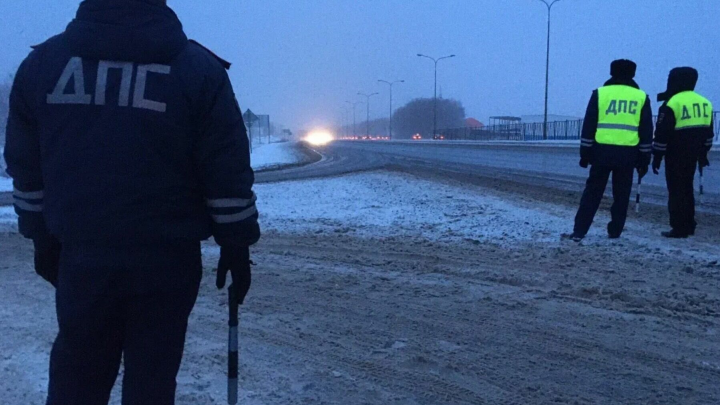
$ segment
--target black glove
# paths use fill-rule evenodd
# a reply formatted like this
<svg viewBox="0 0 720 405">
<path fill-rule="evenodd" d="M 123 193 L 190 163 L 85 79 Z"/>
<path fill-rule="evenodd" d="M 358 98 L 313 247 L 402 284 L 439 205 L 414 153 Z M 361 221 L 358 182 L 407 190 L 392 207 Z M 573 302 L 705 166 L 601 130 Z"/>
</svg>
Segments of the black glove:
<svg viewBox="0 0 720 405">
<path fill-rule="evenodd" d="M 699 164 L 700 168 L 704 168 L 710 166 L 710 163 L 708 159 L 707 154 L 703 154 L 699 159 Z"/>
<path fill-rule="evenodd" d="M 51 236 L 48 236 L 43 238 L 33 240 L 35 252 L 34 253 L 34 263 L 36 273 L 55 287 L 57 287 L 58 276 L 59 272 L 59 265 L 61 249 L 61 244 L 57 239 Z"/>
<path fill-rule="evenodd" d="M 229 246 L 225 247 L 221 247 L 219 263 L 218 263 L 216 284 L 218 289 L 224 289 L 226 282 L 227 273 L 230 272 L 232 276 L 232 286 L 235 290 L 239 305 L 242 305 L 251 285 L 251 263 L 249 249 L 248 247 L 242 247 Z"/>
<path fill-rule="evenodd" d="M 637 171 L 640 179 L 644 178 L 646 174 L 647 174 L 649 170 L 649 166 L 645 165 L 646 166 L 641 166 L 637 168 Z"/>
<path fill-rule="evenodd" d="M 660 166 L 661 168 L 662 157 L 655 155 L 653 159 L 652 166 L 653 173 L 657 175 L 659 172 Z"/>
<path fill-rule="evenodd" d="M 586 158 L 581 158 L 580 162 L 579 163 L 580 167 L 584 168 L 588 168 L 589 164 L 589 160 L 585 159 Z"/>
</svg>

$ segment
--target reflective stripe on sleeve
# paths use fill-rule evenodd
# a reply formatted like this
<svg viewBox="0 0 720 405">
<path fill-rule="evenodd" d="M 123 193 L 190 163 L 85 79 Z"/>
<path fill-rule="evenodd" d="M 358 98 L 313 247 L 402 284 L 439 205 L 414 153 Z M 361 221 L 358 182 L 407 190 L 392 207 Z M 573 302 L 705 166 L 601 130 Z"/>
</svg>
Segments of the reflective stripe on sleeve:
<svg viewBox="0 0 720 405">
<path fill-rule="evenodd" d="M 653 149 L 656 150 L 661 151 L 665 151 L 667 147 L 667 144 L 663 144 L 655 142 L 654 144 L 653 142 Z"/>
<path fill-rule="evenodd" d="M 43 205 L 41 204 L 36 204 L 25 201 L 16 197 L 15 199 L 14 197 L 14 205 L 20 210 L 31 212 L 42 212 L 43 210 Z"/>
<path fill-rule="evenodd" d="M 19 190 L 15 187 L 13 190 L 13 195 L 14 197 L 28 200 L 39 200 L 44 198 L 44 192 L 43 190 L 37 191 L 26 192 Z"/>
<path fill-rule="evenodd" d="M 221 215 L 211 215 L 214 221 L 219 224 L 224 224 L 238 222 L 242 221 L 258 213 L 256 206 L 253 206 L 240 212 L 235 214 Z"/>
<path fill-rule="evenodd" d="M 207 199 L 206 202 L 207 206 L 211 208 L 242 208 L 247 207 L 255 203 L 257 199 L 256 195 L 254 193 L 250 199 L 229 198 L 219 199 Z"/>
</svg>

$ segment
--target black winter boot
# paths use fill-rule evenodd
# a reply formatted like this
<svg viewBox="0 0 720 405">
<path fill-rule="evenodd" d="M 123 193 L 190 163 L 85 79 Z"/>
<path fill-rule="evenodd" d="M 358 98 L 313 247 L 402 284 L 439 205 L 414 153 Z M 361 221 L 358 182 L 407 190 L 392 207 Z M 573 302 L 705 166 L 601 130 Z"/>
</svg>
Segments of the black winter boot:
<svg viewBox="0 0 720 405">
<path fill-rule="evenodd" d="M 680 239 L 687 238 L 689 235 L 686 233 L 682 233 L 674 229 L 672 229 L 672 230 L 664 232 L 661 233 L 662 236 L 667 238 Z"/>
</svg>

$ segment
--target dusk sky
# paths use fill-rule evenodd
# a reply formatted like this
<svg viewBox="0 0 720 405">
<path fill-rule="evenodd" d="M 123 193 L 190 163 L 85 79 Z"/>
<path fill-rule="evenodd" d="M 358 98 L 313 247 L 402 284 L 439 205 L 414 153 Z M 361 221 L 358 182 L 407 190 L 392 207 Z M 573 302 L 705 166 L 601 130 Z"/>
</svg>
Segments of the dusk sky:
<svg viewBox="0 0 720 405">
<path fill-rule="evenodd" d="M 406 83 L 396 86 L 394 94 L 396 108 L 415 97 L 432 97 L 433 81 L 432 61 L 416 57 L 417 53 L 439 56 L 456 53 L 456 58 L 440 62 L 439 84 L 443 97 L 460 99 L 469 115 L 486 122 L 488 116 L 541 114 L 543 109 L 547 7 L 537 0 L 169 0 L 169 5 L 178 13 L 189 35 L 234 64 L 230 73 L 242 107 L 270 115 L 273 121 L 297 129 L 340 122 L 345 100 L 358 100 L 357 91 L 381 93 L 373 99 L 371 113 L 374 119 L 389 114 L 387 87 L 378 85 L 377 80 L 405 79 Z M 720 106 L 720 0 L 562 0 L 553 7 L 551 66 L 550 114 L 582 116 L 591 91 L 608 79 L 610 62 L 617 58 L 630 58 L 638 63 L 637 81 L 654 102 L 656 94 L 664 89 L 669 68 L 690 65 L 701 71 L 697 90 Z M 28 52 L 30 46 L 62 31 L 75 13 L 79 0 L 3 0 L 0 4 L 0 34 L 4 47 L 0 65 L 0 75 L 11 75 Z M 358 108 L 358 120 L 364 116 L 364 108 Z"/>
</svg>

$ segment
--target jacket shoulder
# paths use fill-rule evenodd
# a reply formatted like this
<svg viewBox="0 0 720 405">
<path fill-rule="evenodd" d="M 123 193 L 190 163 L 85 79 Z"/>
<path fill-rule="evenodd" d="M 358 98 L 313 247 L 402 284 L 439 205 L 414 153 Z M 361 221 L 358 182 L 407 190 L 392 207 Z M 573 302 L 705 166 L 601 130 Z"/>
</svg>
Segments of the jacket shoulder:
<svg viewBox="0 0 720 405">
<path fill-rule="evenodd" d="M 187 51 L 192 57 L 201 59 L 212 63 L 213 64 L 221 66 L 225 70 L 229 70 L 231 66 L 231 63 L 224 59 L 220 57 L 209 49 L 193 39 L 188 41 Z"/>
</svg>

